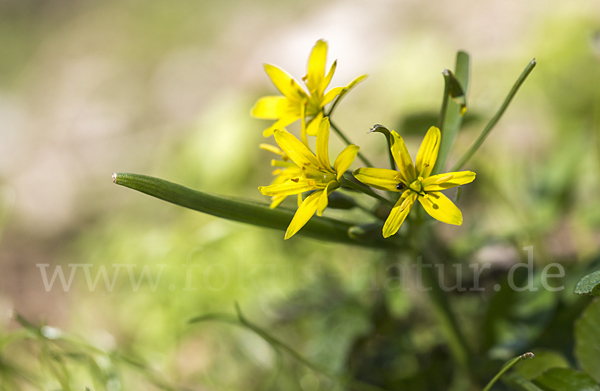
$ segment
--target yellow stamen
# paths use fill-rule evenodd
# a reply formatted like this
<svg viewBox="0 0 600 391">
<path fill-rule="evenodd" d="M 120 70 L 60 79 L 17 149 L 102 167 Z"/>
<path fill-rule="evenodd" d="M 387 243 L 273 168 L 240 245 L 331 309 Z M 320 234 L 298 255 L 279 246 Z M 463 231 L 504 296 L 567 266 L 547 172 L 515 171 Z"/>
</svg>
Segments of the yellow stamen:
<svg viewBox="0 0 600 391">
<path fill-rule="evenodd" d="M 410 202 L 410 198 L 405 198 L 405 199 L 401 205 L 400 208 L 401 212 L 402 211 L 407 208 Z"/>
</svg>

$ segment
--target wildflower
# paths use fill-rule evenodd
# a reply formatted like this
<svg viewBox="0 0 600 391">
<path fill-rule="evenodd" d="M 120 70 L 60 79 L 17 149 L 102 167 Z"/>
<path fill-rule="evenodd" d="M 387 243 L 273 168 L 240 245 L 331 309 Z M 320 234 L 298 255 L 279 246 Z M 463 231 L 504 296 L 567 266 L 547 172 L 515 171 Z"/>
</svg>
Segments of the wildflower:
<svg viewBox="0 0 600 391">
<path fill-rule="evenodd" d="M 265 119 L 276 119 L 277 121 L 263 132 L 264 137 L 270 137 L 276 129 L 281 129 L 302 118 L 312 117 L 305 131 L 312 136 L 316 136 L 321 122 L 324 116 L 324 107 L 343 92 L 350 89 L 364 79 L 366 75 L 360 76 L 345 87 L 336 87 L 325 93 L 325 90 L 330 83 L 337 65 L 335 60 L 326 76 L 325 71 L 327 51 L 327 43 L 320 39 L 313 48 L 307 64 L 307 74 L 302 78 L 308 92 L 286 72 L 271 64 L 264 64 L 265 70 L 273 83 L 284 96 L 267 96 L 258 100 L 250 113 L 255 117 Z M 306 145 L 306 134 L 303 129 L 302 138 Z"/>
<path fill-rule="evenodd" d="M 461 225 L 463 220 L 461 211 L 440 191 L 472 182 L 475 178 L 475 173 L 470 171 L 454 172 L 435 175 L 430 175 L 435 164 L 438 154 L 441 135 L 439 128 L 431 127 L 427 133 L 421 145 L 416 158 L 416 162 L 414 166 L 403 139 L 393 130 L 391 151 L 399 171 L 394 170 L 377 168 L 360 168 L 354 172 L 354 176 L 360 181 L 372 187 L 382 190 L 402 193 L 389 215 L 383 227 L 383 236 L 387 238 L 397 232 L 417 199 L 430 216 L 447 224 Z"/>
<path fill-rule="evenodd" d="M 287 131 L 278 129 L 274 131 L 275 139 L 282 151 L 295 165 L 298 169 L 298 175 L 285 180 L 281 183 L 275 183 L 269 186 L 258 187 L 262 194 L 273 197 L 296 195 L 304 192 L 313 191 L 301 203 L 286 231 L 285 239 L 290 238 L 302 228 L 315 213 L 321 216 L 328 203 L 328 196 L 334 191 L 341 186 L 340 178 L 353 162 L 360 148 L 354 145 L 348 145 L 339 155 L 331 168 L 328 153 L 329 129 L 329 118 L 323 118 L 318 129 L 316 144 L 316 157 L 307 146 Z"/>
<path fill-rule="evenodd" d="M 300 177 L 303 172 L 298 166 L 296 166 L 282 150 L 275 146 L 267 144 L 260 144 L 259 147 L 264 150 L 266 150 L 280 156 L 281 160 L 272 159 L 271 166 L 278 167 L 271 173 L 276 176 L 270 185 L 278 185 L 292 178 Z M 271 196 L 271 201 L 270 208 L 275 208 L 288 196 L 286 195 Z M 298 206 L 302 201 L 300 193 L 298 196 Z"/>
</svg>

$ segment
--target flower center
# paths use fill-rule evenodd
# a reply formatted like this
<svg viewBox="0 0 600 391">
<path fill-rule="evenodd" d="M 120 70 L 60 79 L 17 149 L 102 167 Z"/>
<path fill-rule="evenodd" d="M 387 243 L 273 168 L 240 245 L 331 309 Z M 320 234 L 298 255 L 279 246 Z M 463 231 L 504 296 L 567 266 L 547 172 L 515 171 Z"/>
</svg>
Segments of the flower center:
<svg viewBox="0 0 600 391">
<path fill-rule="evenodd" d="M 423 191 L 423 187 L 421 181 L 422 179 L 420 178 L 410 183 L 409 188 L 413 191 L 419 194 Z"/>
</svg>

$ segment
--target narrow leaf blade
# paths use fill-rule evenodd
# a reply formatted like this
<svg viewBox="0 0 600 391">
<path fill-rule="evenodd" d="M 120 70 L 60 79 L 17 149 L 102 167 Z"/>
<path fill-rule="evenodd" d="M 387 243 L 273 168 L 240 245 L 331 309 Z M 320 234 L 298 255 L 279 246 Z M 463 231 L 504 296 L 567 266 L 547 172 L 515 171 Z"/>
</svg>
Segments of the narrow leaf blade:
<svg viewBox="0 0 600 391">
<path fill-rule="evenodd" d="M 469 82 L 470 60 L 468 53 L 459 50 L 456 57 L 455 74 L 448 70 L 443 72 L 445 84 L 445 93 L 443 105 L 442 122 L 440 125 L 442 132 L 441 142 L 438 157 L 433 173 L 440 173 L 443 169 L 448 155 L 454 142 L 454 140 L 461 126 L 464 114 L 466 110 L 466 95 Z"/>
<path fill-rule="evenodd" d="M 146 194 L 177 205 L 221 218 L 273 229 L 285 231 L 296 211 L 280 207 L 273 210 L 266 204 L 238 198 L 212 194 L 193 190 L 165 180 L 143 175 L 127 173 L 113 174 L 113 180 L 116 184 L 136 190 Z M 353 224 L 329 218 L 314 216 L 297 234 L 320 240 L 371 247 L 388 248 L 392 246 L 392 242 L 386 242 L 383 238 L 372 240 L 359 241 L 348 237 L 348 230 Z"/>
</svg>

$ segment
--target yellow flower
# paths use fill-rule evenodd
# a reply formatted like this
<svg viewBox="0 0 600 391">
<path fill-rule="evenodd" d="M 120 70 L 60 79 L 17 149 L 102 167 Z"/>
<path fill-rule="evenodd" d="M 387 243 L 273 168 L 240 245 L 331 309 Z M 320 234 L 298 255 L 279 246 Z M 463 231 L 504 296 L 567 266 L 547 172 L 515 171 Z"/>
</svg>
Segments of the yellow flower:
<svg viewBox="0 0 600 391">
<path fill-rule="evenodd" d="M 387 238 L 397 232 L 417 199 L 430 216 L 447 224 L 461 225 L 463 220 L 460 210 L 440 191 L 472 182 L 475 178 L 475 173 L 470 171 L 454 172 L 431 176 L 438 154 L 441 136 L 439 128 L 431 127 L 427 133 L 418 152 L 414 166 L 403 139 L 393 130 L 391 151 L 399 171 L 387 169 L 373 168 L 360 168 L 354 172 L 354 176 L 360 181 L 376 189 L 403 193 L 390 213 L 383 227 L 383 236 Z"/>
<path fill-rule="evenodd" d="M 283 183 L 288 180 L 293 178 L 300 177 L 303 173 L 303 171 L 291 161 L 287 155 L 279 148 L 268 144 L 260 144 L 259 147 L 264 150 L 271 152 L 280 156 L 282 160 L 277 160 L 273 159 L 271 162 L 271 166 L 278 167 L 271 173 L 276 176 L 270 185 L 277 185 Z M 273 208 L 277 207 L 288 195 L 279 195 L 277 196 L 272 196 L 270 207 Z M 302 201 L 300 193 L 298 196 L 298 206 Z"/>
<path fill-rule="evenodd" d="M 324 107 L 344 91 L 350 89 L 364 79 L 366 75 L 360 76 L 345 87 L 336 87 L 325 93 L 325 90 L 330 83 L 336 68 L 337 61 L 335 61 L 325 76 L 327 49 L 327 43 L 320 39 L 313 48 L 308 61 L 307 74 L 302 80 L 306 86 L 308 93 L 288 73 L 273 65 L 265 64 L 264 68 L 273 83 L 284 96 L 267 96 L 258 100 L 251 112 L 252 116 L 263 119 L 276 119 L 277 121 L 263 132 L 264 137 L 270 137 L 276 129 L 281 129 L 302 118 L 313 117 L 306 129 L 307 134 L 316 136 L 323 114 Z M 306 135 L 303 130 L 302 138 L 305 142 Z"/>
<path fill-rule="evenodd" d="M 316 156 L 309 150 L 307 146 L 287 131 L 278 129 L 274 131 L 276 141 L 282 151 L 295 165 L 299 171 L 297 176 L 287 179 L 281 183 L 276 183 L 269 186 L 258 187 L 262 194 L 273 197 L 295 195 L 309 191 L 313 191 L 300 205 L 286 231 L 285 239 L 290 238 L 302 228 L 315 213 L 321 216 L 328 203 L 328 196 L 335 190 L 341 186 L 340 178 L 353 162 L 360 148 L 354 145 L 348 145 L 339 155 L 331 168 L 328 152 L 329 130 L 329 118 L 323 118 L 318 129 L 316 144 Z"/>
</svg>

